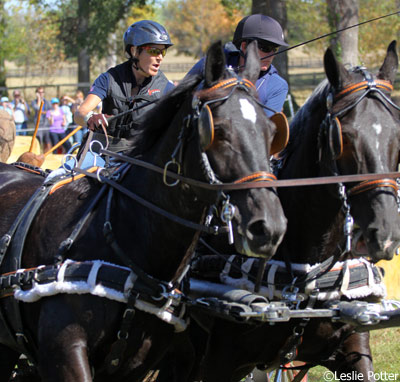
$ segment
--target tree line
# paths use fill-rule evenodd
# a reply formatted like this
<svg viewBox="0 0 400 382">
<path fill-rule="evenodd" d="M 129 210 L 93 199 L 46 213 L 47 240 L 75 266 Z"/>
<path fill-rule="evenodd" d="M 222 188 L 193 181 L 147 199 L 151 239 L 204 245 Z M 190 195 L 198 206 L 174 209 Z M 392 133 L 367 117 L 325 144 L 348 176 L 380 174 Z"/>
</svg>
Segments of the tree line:
<svg viewBox="0 0 400 382">
<path fill-rule="evenodd" d="M 78 63 L 78 83 L 92 82 L 91 72 L 101 60 L 107 59 L 110 66 L 124 60 L 122 36 L 126 28 L 135 21 L 145 18 L 155 20 L 165 25 L 172 36 L 178 53 L 200 58 L 212 42 L 219 39 L 225 42 L 231 39 L 237 23 L 244 16 L 253 13 L 263 13 L 276 18 L 283 26 L 286 40 L 292 46 L 353 24 L 395 12 L 400 10 L 400 0 L 294 0 L 71 0 L 61 0 L 57 2 L 49 0 L 0 0 L 0 86 L 6 86 L 6 59 L 26 69 L 43 67 L 49 71 L 57 69 L 62 63 L 69 60 Z M 388 43 L 400 35 L 399 14 L 307 44 L 304 48 L 321 57 L 326 47 L 331 46 L 343 62 L 373 66 L 381 61 Z M 274 62 L 287 80 L 287 54 L 277 55 Z M 363 57 L 363 61 L 359 63 L 359 57 Z"/>
</svg>

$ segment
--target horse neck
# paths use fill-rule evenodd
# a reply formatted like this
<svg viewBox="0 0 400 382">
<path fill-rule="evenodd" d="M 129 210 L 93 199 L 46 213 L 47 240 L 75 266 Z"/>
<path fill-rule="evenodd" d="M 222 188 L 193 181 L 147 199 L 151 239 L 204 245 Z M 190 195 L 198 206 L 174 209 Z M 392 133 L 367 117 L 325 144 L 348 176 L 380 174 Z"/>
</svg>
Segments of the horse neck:
<svg viewBox="0 0 400 382">
<path fill-rule="evenodd" d="M 281 203 L 288 221 L 287 231 L 276 255 L 277 259 L 289 259 L 294 262 L 305 263 L 321 261 L 321 251 L 325 241 L 325 237 L 332 227 L 334 221 L 340 210 L 341 204 L 335 186 L 315 185 L 317 186 L 290 187 L 278 189 Z M 292 123 L 292 132 L 302 128 L 301 132 L 297 131 L 297 141 L 293 145 L 282 169 L 279 174 L 279 179 L 315 178 L 321 175 L 318 146 L 318 136 L 320 125 L 324 117 L 324 108 L 313 107 L 313 110 L 323 110 L 318 113 L 304 113 Z"/>
<path fill-rule="evenodd" d="M 153 276 L 166 279 L 171 278 L 195 236 L 195 231 L 171 220 L 152 210 L 133 201 L 129 201 L 129 207 L 125 201 L 120 200 L 120 208 L 124 211 L 131 209 L 134 213 L 130 221 L 121 228 L 135 247 L 135 261 L 141 265 L 145 270 L 149 270 Z M 206 206 L 204 202 L 197 200 L 192 190 L 181 183 L 173 187 L 169 187 L 164 183 L 162 174 L 141 168 L 135 168 L 128 172 L 127 178 L 124 182 L 124 186 L 133 191 L 149 202 L 177 217 L 197 223 L 201 222 L 203 212 Z M 171 125 L 161 135 L 152 148 L 141 156 L 142 161 L 151 163 L 163 168 L 169 162 L 178 142 L 178 137 L 182 124 L 183 113 L 178 113 Z M 171 166 L 168 170 L 175 171 L 177 167 Z M 174 179 L 167 179 L 172 183 Z M 130 246 L 127 240 L 125 245 Z"/>
</svg>

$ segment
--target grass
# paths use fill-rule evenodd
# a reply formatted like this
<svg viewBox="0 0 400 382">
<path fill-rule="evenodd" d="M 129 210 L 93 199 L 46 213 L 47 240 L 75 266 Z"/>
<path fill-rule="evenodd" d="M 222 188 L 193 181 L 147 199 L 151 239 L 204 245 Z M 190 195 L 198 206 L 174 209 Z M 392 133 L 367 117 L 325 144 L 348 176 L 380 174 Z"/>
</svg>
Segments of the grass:
<svg viewBox="0 0 400 382">
<path fill-rule="evenodd" d="M 400 381 L 400 328 L 393 328 L 389 329 L 385 329 L 372 331 L 371 334 L 370 344 L 374 363 L 374 371 L 377 375 L 376 382 L 385 382 L 390 380 L 388 376 L 392 375 L 394 381 Z M 322 382 L 328 379 L 324 379 L 324 374 L 327 370 L 326 368 L 317 366 L 309 371 L 308 382 Z"/>
</svg>

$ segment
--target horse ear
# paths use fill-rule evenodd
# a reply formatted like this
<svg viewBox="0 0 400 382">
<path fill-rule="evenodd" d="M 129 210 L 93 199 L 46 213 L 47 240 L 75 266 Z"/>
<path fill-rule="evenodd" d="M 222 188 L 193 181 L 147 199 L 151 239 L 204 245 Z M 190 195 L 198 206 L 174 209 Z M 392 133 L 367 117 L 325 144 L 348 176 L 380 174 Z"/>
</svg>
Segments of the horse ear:
<svg viewBox="0 0 400 382">
<path fill-rule="evenodd" d="M 399 64 L 398 60 L 398 56 L 396 50 L 396 40 L 393 40 L 389 45 L 387 49 L 387 54 L 377 76 L 377 78 L 389 81 L 393 84 L 394 83 Z"/>
<path fill-rule="evenodd" d="M 339 62 L 338 62 L 331 49 L 329 48 L 325 51 L 324 59 L 324 64 L 325 72 L 330 83 L 335 89 L 339 89 L 343 87 L 345 83 L 350 81 L 350 76 L 348 72 L 344 66 Z"/>
<path fill-rule="evenodd" d="M 207 88 L 212 86 L 216 82 L 221 79 L 225 70 L 225 66 L 226 62 L 225 55 L 223 50 L 221 41 L 217 41 L 211 45 L 207 52 L 205 66 L 205 87 Z"/>
<path fill-rule="evenodd" d="M 257 82 L 260 72 L 260 65 L 257 41 L 255 40 L 246 46 L 246 60 L 245 68 L 242 74 L 243 77 L 249 80 L 253 83 Z"/>
</svg>

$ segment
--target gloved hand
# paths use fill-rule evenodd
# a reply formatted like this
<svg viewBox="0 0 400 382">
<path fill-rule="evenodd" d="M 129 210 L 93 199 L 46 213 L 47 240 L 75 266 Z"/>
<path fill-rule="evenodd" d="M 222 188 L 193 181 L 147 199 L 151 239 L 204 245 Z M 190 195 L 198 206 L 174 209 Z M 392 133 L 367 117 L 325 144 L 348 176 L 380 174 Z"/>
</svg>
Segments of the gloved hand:
<svg viewBox="0 0 400 382">
<path fill-rule="evenodd" d="M 93 114 L 87 121 L 87 126 L 89 130 L 100 132 L 104 132 L 102 126 L 106 129 L 108 125 L 107 117 L 108 118 L 112 117 L 110 116 L 112 115 L 102 114 Z"/>
</svg>

